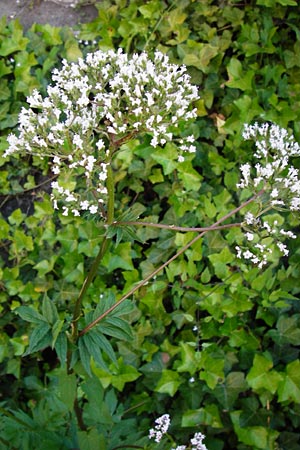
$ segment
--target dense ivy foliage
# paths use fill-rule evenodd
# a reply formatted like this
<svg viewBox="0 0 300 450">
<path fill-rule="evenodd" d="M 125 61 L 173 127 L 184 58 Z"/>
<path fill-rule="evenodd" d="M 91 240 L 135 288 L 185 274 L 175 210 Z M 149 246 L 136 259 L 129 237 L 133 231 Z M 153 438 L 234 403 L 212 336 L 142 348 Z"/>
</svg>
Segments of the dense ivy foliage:
<svg viewBox="0 0 300 450">
<path fill-rule="evenodd" d="M 97 255 L 104 231 L 100 222 L 83 217 L 66 217 L 54 212 L 49 196 L 51 177 L 48 162 L 30 158 L 5 160 L 0 157 L 1 172 L 0 265 L 0 449 L 109 449 L 148 445 L 147 431 L 159 415 L 169 413 L 172 419 L 170 433 L 178 444 L 185 443 L 198 430 L 206 434 L 206 445 L 211 450 L 231 449 L 300 450 L 300 324 L 299 287 L 300 269 L 299 238 L 293 241 L 288 258 L 275 258 L 265 270 L 247 266 L 236 258 L 234 247 L 243 238 L 240 229 L 209 233 L 136 292 L 103 322 L 101 339 L 91 332 L 82 339 L 70 374 L 60 362 L 66 351 L 66 341 L 75 301 L 93 257 Z M 171 146 L 153 150 L 148 142 L 135 141 L 124 145 L 113 162 L 116 187 L 116 210 L 123 220 L 133 220 L 124 213 L 131 207 L 148 222 L 161 222 L 188 227 L 210 225 L 236 207 L 241 200 L 236 189 L 240 164 L 252 159 L 253 149 L 240 138 L 244 122 L 271 121 L 290 129 L 300 141 L 300 35 L 298 2 L 293 0 L 211 0 L 177 1 L 105 0 L 97 5 L 99 14 L 94 22 L 81 25 L 75 33 L 71 29 L 34 25 L 25 34 L 17 21 L 0 20 L 0 150 L 7 148 L 6 137 L 16 125 L 19 111 L 35 87 L 44 93 L 53 67 L 59 67 L 63 58 L 73 61 L 88 51 L 122 48 L 128 53 L 160 50 L 168 54 L 172 62 L 186 65 L 194 83 L 199 86 L 198 117 L 190 129 L 197 139 L 197 155 L 178 166 L 176 150 Z M 154 228 L 137 228 L 113 239 L 118 242 L 105 256 L 83 303 L 88 323 L 108 308 L 132 287 L 185 245 L 195 235 Z M 284 219 L 295 232 L 299 231 L 299 217 L 288 212 Z M 159 448 L 171 448 L 169 444 L 161 443 Z"/>
</svg>

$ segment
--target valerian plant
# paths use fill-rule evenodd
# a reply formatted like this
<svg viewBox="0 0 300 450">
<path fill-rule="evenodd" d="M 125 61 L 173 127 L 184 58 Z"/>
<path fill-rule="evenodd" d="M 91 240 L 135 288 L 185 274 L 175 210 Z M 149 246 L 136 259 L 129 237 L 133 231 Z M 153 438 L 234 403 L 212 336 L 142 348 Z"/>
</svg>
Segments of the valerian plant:
<svg viewBox="0 0 300 450">
<path fill-rule="evenodd" d="M 35 90 L 28 99 L 29 108 L 23 108 L 19 117 L 19 133 L 8 137 L 9 145 L 3 156 L 9 157 L 17 153 L 23 153 L 47 159 L 56 178 L 52 183 L 51 197 L 55 209 L 65 216 L 81 216 L 88 221 L 97 219 L 105 230 L 98 254 L 88 270 L 77 299 L 71 306 L 72 317 L 69 322 L 61 319 L 53 301 L 45 296 L 40 313 L 29 307 L 22 306 L 16 310 L 23 319 L 32 322 L 35 326 L 27 353 L 33 353 L 50 345 L 55 348 L 62 365 L 66 364 L 70 375 L 79 359 L 87 374 L 92 376 L 91 359 L 99 366 L 107 369 L 106 360 L 116 361 L 113 348 L 106 336 L 129 339 L 132 331 L 124 317 L 130 310 L 129 297 L 209 232 L 237 227 L 244 231 L 244 242 L 237 242 L 237 256 L 261 268 L 266 264 L 275 246 L 280 254 L 287 255 L 288 249 L 284 241 L 296 235 L 282 227 L 285 211 L 298 212 L 300 207 L 300 185 L 298 169 L 291 165 L 290 159 L 300 155 L 300 148 L 288 132 L 273 124 L 245 125 L 244 138 L 254 140 L 256 148 L 253 157 L 259 161 L 252 167 L 252 160 L 241 165 L 241 179 L 237 186 L 241 200 L 238 206 L 209 226 L 191 227 L 147 222 L 134 216 L 134 210 L 122 214 L 116 210 L 115 199 L 116 182 L 113 167 L 114 158 L 124 145 L 137 141 L 148 141 L 153 151 L 158 147 L 163 150 L 171 145 L 178 151 L 177 164 L 183 163 L 186 158 L 192 158 L 196 150 L 195 137 L 187 131 L 186 123 L 197 118 L 196 103 L 199 97 L 197 86 L 192 84 L 184 66 L 180 67 L 171 63 L 166 55 L 156 51 L 153 59 L 145 53 L 128 56 L 122 50 L 92 53 L 74 63 L 63 62 L 62 68 L 54 70 L 52 77 L 53 84 L 49 86 L 45 99 Z M 177 251 L 174 255 L 135 285 L 117 301 L 111 293 L 105 293 L 96 308 L 83 316 L 83 300 L 110 245 L 123 239 L 135 239 L 135 229 L 142 226 L 195 233 L 195 237 Z M 192 448 L 204 448 L 200 434 L 191 441 Z M 80 412 L 75 405 L 79 427 L 85 429 Z M 230 222 L 231 218 L 242 214 L 242 220 Z"/>
</svg>

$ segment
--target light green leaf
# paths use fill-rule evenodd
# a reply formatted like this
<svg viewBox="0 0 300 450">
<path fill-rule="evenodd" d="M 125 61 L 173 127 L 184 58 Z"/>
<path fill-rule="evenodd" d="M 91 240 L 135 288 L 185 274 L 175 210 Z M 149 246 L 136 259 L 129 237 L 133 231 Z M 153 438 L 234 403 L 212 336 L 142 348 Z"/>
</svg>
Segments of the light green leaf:
<svg viewBox="0 0 300 450">
<path fill-rule="evenodd" d="M 256 354 L 254 357 L 253 365 L 248 374 L 246 378 L 249 385 L 256 391 L 260 391 L 261 389 L 265 389 L 273 394 L 276 392 L 279 383 L 282 379 L 282 377 L 279 373 L 274 370 L 272 370 L 273 364 L 271 360 L 263 355 Z"/>
<path fill-rule="evenodd" d="M 200 353 L 195 350 L 195 347 L 190 347 L 192 346 L 187 343 L 182 343 L 184 342 L 180 343 L 181 353 L 181 364 L 179 364 L 176 368 L 178 372 L 187 372 L 191 373 L 189 374 L 193 376 L 199 367 Z"/>
<path fill-rule="evenodd" d="M 177 168 L 178 164 L 178 152 L 177 148 L 173 145 L 169 143 L 167 143 L 164 148 L 156 148 L 153 153 L 152 151 L 151 157 L 160 164 L 163 168 L 164 175 L 167 175 L 171 173 Z"/>
<path fill-rule="evenodd" d="M 163 370 L 162 375 L 155 388 L 155 391 L 160 393 L 164 393 L 169 395 L 173 397 L 177 391 L 182 382 L 182 381 L 178 373 L 174 371 L 170 370 Z"/>
<path fill-rule="evenodd" d="M 287 365 L 286 370 L 286 374 L 284 374 L 284 377 L 278 388 L 278 398 L 279 402 L 293 401 L 299 404 L 300 402 L 300 360 L 295 360 Z"/>
<path fill-rule="evenodd" d="M 210 426 L 214 428 L 223 428 L 223 424 L 221 420 L 219 410 L 217 405 L 211 404 L 199 409 L 186 411 L 182 416 L 182 427 L 199 427 L 200 425 L 205 426 Z"/>
</svg>

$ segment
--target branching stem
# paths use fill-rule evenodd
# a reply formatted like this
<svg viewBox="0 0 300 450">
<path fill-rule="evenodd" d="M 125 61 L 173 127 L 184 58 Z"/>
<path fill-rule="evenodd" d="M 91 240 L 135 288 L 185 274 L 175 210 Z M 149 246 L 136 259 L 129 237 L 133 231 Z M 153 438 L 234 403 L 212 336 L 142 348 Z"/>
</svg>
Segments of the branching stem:
<svg viewBox="0 0 300 450">
<path fill-rule="evenodd" d="M 200 227 L 184 227 L 172 225 L 156 223 L 140 221 L 122 221 L 118 222 L 114 222 L 111 226 L 143 226 L 171 230 L 169 231 L 190 232 L 204 232 L 211 231 L 213 227 L 214 230 L 220 230 L 232 228 L 240 226 L 240 223 L 225 224 L 218 226 Z"/>
<path fill-rule="evenodd" d="M 173 261 L 186 251 L 186 250 L 200 239 L 209 231 L 215 231 L 216 229 L 220 229 L 219 225 L 229 218 L 236 214 L 242 209 L 257 199 L 261 194 L 262 196 L 263 191 L 260 191 L 259 193 L 249 199 L 214 223 L 214 224 L 209 227 L 196 236 L 167 261 L 155 270 L 149 275 L 137 284 L 118 300 L 115 304 L 89 324 L 79 333 L 79 337 L 85 334 L 102 320 L 109 314 L 114 310 L 126 299 L 135 293 L 139 289 L 166 267 Z M 242 224 L 235 224 L 235 226 L 239 226 Z"/>
</svg>

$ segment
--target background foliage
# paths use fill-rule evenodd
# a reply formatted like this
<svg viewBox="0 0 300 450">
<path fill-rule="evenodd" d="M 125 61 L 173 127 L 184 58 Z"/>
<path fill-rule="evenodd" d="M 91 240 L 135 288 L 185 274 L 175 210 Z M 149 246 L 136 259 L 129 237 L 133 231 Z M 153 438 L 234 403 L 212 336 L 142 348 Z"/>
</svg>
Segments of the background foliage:
<svg viewBox="0 0 300 450">
<path fill-rule="evenodd" d="M 46 161 L 24 158 L 7 162 L 0 158 L 1 176 L 0 356 L 1 386 L 0 449 L 113 449 L 119 445 L 147 445 L 147 432 L 158 415 L 169 413 L 172 418 L 171 432 L 178 443 L 184 443 L 199 429 L 207 435 L 205 443 L 210 450 L 233 449 L 277 449 L 300 450 L 300 389 L 299 238 L 295 239 L 289 258 L 276 259 L 264 272 L 236 261 L 234 247 L 242 236 L 237 229 L 209 234 L 134 295 L 114 319 L 124 321 L 123 334 L 106 324 L 103 343 L 83 342 L 73 374 L 67 374 L 58 359 L 65 351 L 63 332 L 71 317 L 73 305 L 92 257 L 97 254 L 101 238 L 101 224 L 81 218 L 55 215 L 49 200 L 50 172 Z M 125 145 L 113 163 L 117 185 L 116 206 L 121 212 L 133 205 L 147 221 L 171 223 L 183 226 L 207 226 L 237 206 L 236 185 L 240 164 L 251 159 L 251 147 L 241 143 L 240 133 L 243 123 L 256 120 L 273 121 L 292 130 L 300 141 L 300 45 L 299 8 L 294 0 L 212 1 L 115 0 L 98 3 L 99 16 L 94 22 L 82 25 L 76 31 L 35 24 L 25 34 L 17 21 L 8 22 L 2 17 L 0 24 L 0 149 L 6 149 L 6 136 L 16 126 L 19 110 L 34 87 L 45 93 L 52 67 L 59 67 L 62 58 L 74 60 L 92 50 L 122 47 L 128 52 L 159 49 L 168 54 L 173 62 L 186 65 L 194 83 L 199 86 L 198 118 L 192 129 L 197 139 L 197 156 L 178 168 L 174 148 L 151 150 L 147 144 Z M 86 314 L 110 304 L 190 240 L 192 235 L 154 229 L 137 229 L 138 241 L 124 240 L 105 258 L 84 302 Z M 288 214 L 285 220 L 299 231 L 299 218 Z M 90 352 L 93 356 L 90 377 L 87 373 Z M 86 346 L 102 349 L 102 353 L 89 351 Z"/>
</svg>

